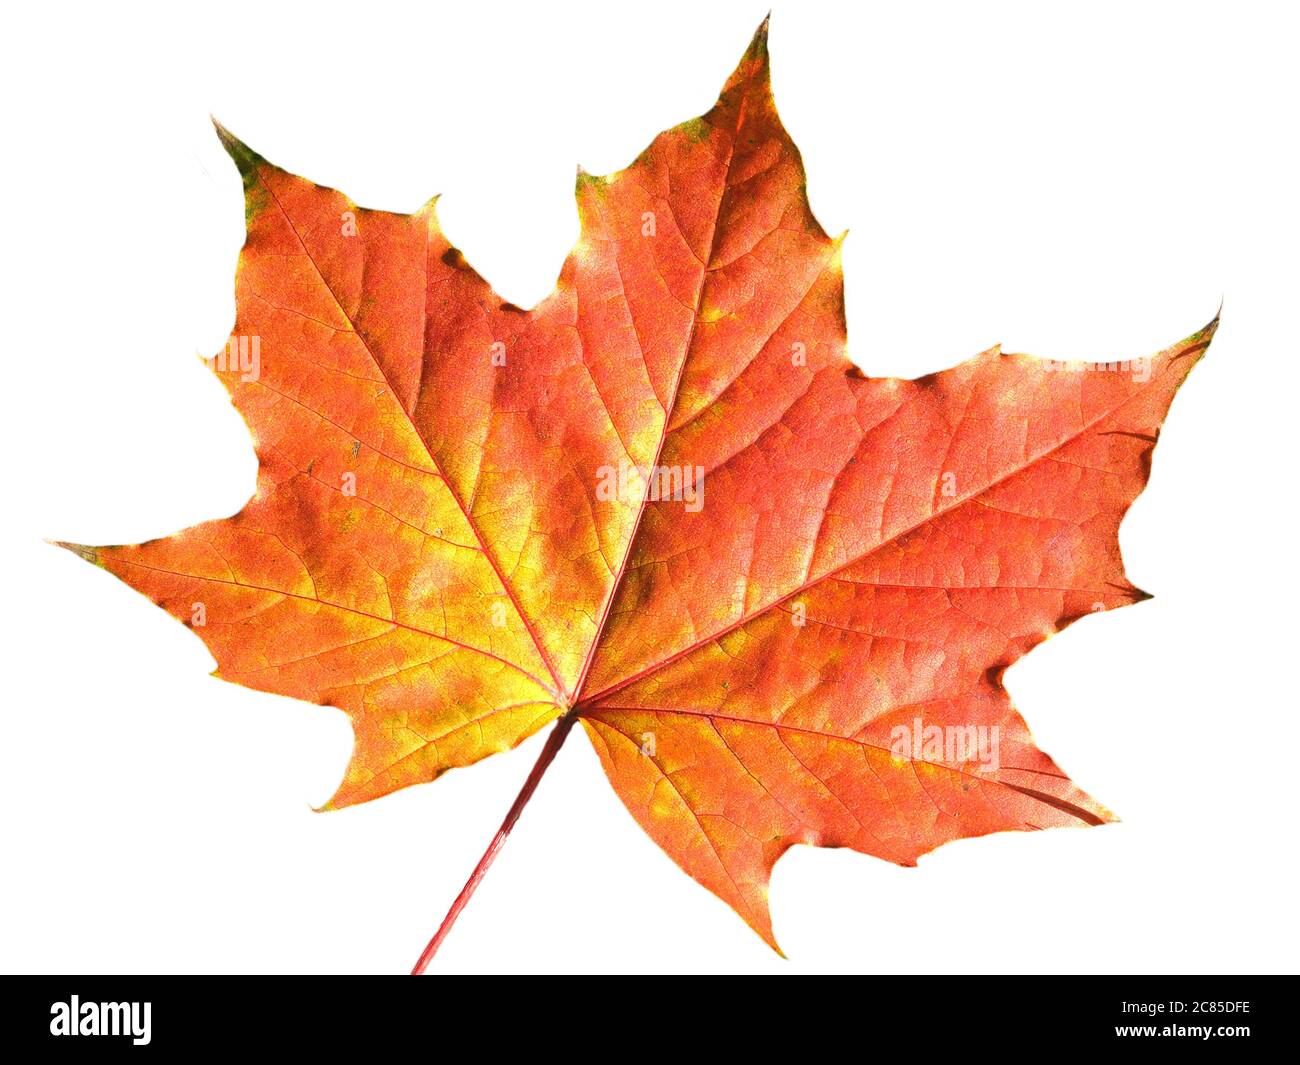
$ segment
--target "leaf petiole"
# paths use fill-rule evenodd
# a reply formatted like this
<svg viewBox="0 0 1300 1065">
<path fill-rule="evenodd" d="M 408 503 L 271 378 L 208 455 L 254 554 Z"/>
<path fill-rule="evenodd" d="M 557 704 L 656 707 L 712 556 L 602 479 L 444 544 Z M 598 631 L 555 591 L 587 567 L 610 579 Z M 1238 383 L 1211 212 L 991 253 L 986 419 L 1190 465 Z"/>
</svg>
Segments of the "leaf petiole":
<svg viewBox="0 0 1300 1065">
<path fill-rule="evenodd" d="M 411 975 L 423 974 L 493 862 L 536 789 L 542 777 L 560 749 L 577 718 L 577 714 L 571 709 L 558 720 L 522 788 L 507 813 L 500 827 L 462 889 L 452 904 L 439 927 L 424 949 L 412 970 Z"/>
</svg>

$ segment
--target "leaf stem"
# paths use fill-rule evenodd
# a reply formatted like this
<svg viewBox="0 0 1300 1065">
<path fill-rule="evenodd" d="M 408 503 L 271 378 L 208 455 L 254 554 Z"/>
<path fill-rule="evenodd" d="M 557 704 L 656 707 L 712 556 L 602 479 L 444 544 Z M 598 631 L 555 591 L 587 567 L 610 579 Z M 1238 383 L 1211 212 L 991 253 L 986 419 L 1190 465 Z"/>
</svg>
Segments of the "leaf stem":
<svg viewBox="0 0 1300 1065">
<path fill-rule="evenodd" d="M 500 827 L 459 894 L 452 904 L 437 931 L 425 947 L 410 975 L 423 974 L 495 859 L 547 769 L 560 749 L 577 718 L 577 714 L 571 710 L 558 720 L 522 788 L 507 813 Z"/>
</svg>

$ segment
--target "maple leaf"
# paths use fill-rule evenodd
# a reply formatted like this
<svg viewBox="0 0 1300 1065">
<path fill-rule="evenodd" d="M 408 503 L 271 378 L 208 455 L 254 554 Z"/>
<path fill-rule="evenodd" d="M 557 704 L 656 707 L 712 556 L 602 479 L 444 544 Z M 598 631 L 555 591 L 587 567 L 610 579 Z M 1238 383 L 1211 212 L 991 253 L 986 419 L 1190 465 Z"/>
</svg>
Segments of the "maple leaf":
<svg viewBox="0 0 1300 1065">
<path fill-rule="evenodd" d="M 371 210 L 278 168 L 218 127 L 246 187 L 247 238 L 237 267 L 235 332 L 215 368 L 250 427 L 260 465 L 255 497 L 238 513 L 136 547 L 72 547 L 190 625 L 214 654 L 221 679 L 345 710 L 355 730 L 355 752 L 328 809 L 364 802 L 507 749 L 559 719 L 519 799 L 416 969 L 428 963 L 575 722 L 581 721 L 616 792 L 647 833 L 689 874 L 725 900 L 774 948 L 766 895 L 771 867 L 791 844 L 847 847 L 907 866 L 946 841 L 1003 830 L 1101 824 L 1111 817 L 1039 751 L 1001 683 L 1007 666 L 1075 618 L 1145 598 L 1124 576 L 1117 525 L 1148 478 L 1151 451 L 1174 392 L 1206 348 L 1218 321 L 1156 356 L 1097 365 L 1059 364 L 993 350 L 918 381 L 866 377 L 847 359 L 840 251 L 810 213 L 800 155 L 780 122 L 770 94 L 765 22 L 709 113 L 659 135 L 626 171 L 577 179 L 581 232 L 551 295 L 529 312 L 502 301 L 441 233 L 433 201 L 411 216 Z"/>
</svg>

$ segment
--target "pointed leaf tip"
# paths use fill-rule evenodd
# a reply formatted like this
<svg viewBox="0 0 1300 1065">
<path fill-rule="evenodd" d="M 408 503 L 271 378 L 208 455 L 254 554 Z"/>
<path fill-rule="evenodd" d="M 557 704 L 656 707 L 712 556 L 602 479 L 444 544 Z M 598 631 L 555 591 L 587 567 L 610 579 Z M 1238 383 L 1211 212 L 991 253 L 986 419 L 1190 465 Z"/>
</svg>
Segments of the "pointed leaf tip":
<svg viewBox="0 0 1300 1065">
<path fill-rule="evenodd" d="M 740 85 L 754 82 L 767 83 L 769 75 L 768 30 L 770 14 L 758 27 L 741 59 L 723 89 L 723 95 Z"/>
<path fill-rule="evenodd" d="M 210 116 L 215 131 L 225 150 L 235 163 L 241 174 L 246 178 L 251 174 L 259 163 L 264 161 L 260 155 L 237 137 L 214 117 Z"/>
<path fill-rule="evenodd" d="M 94 565 L 100 565 L 97 548 L 75 543 L 56 541 L 46 541 L 53 545 L 67 550 Z"/>
</svg>

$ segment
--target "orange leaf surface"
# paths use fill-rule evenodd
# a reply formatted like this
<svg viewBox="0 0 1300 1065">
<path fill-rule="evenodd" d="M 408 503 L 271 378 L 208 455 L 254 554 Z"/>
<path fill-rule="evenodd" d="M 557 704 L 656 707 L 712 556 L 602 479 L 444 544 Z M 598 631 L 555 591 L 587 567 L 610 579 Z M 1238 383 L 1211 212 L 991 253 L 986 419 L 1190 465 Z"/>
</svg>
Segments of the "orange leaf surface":
<svg viewBox="0 0 1300 1065">
<path fill-rule="evenodd" d="M 1039 751 L 1001 683 L 1006 667 L 1075 618 L 1145 598 L 1125 577 L 1116 534 L 1123 514 L 1147 481 L 1151 453 L 1173 394 L 1209 344 L 1215 323 L 1155 356 L 1100 364 L 1059 364 L 993 350 L 918 381 L 865 377 L 847 358 L 839 247 L 810 214 L 801 160 L 772 103 L 764 25 L 709 113 L 661 134 L 626 171 L 577 179 L 581 233 L 550 296 L 529 312 L 503 302 L 441 233 L 433 201 L 412 216 L 371 210 L 280 169 L 220 129 L 245 182 L 248 233 L 237 270 L 235 335 L 215 367 L 251 430 L 260 466 L 256 495 L 238 514 L 134 547 L 73 547 L 191 626 L 212 651 L 223 680 L 343 709 L 355 727 L 355 753 L 329 808 L 367 801 L 509 748 L 557 718 L 562 720 L 494 846 L 498 846 L 572 723 L 581 721 L 617 794 L 651 838 L 775 947 L 766 904 L 770 869 L 791 844 L 843 846 L 905 865 L 949 840 L 1003 830 L 1101 824 L 1111 816 Z"/>
</svg>

